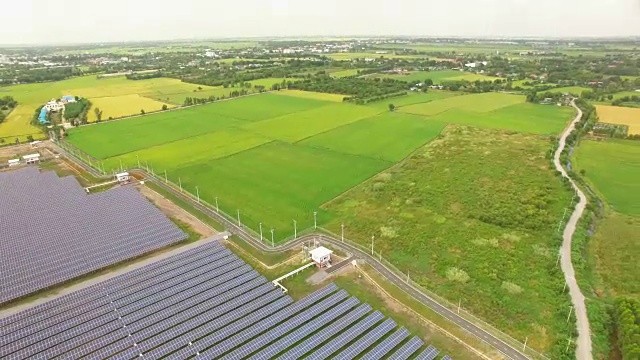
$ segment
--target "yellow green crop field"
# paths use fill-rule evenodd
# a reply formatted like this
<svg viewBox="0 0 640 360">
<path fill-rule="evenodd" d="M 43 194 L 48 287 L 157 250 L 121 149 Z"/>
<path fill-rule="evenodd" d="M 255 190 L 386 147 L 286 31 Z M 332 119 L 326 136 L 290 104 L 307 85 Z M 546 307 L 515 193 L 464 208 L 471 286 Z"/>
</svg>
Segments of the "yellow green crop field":
<svg viewBox="0 0 640 360">
<path fill-rule="evenodd" d="M 104 120 L 111 118 L 117 118 L 127 116 L 134 114 L 140 114 L 144 109 L 144 112 L 152 112 L 162 110 L 163 105 L 167 105 L 168 108 L 173 108 L 175 105 L 163 103 L 149 98 L 143 97 L 137 94 L 129 94 L 131 95 L 113 96 L 109 97 L 91 98 L 92 107 L 101 109 L 103 111 L 102 118 Z M 92 110 L 88 114 L 88 121 L 91 122 L 96 121 L 96 115 Z"/>
<path fill-rule="evenodd" d="M 629 130 L 629 134 L 640 134 L 640 108 L 633 108 L 613 106 L 603 105 L 596 105 L 597 114 L 598 114 L 600 122 L 614 124 L 627 125 Z"/>
<path fill-rule="evenodd" d="M 346 95 L 323 93 L 309 91 L 293 90 L 283 90 L 272 93 L 277 95 L 290 96 L 301 98 L 329 101 L 336 102 L 342 102 Z"/>
</svg>

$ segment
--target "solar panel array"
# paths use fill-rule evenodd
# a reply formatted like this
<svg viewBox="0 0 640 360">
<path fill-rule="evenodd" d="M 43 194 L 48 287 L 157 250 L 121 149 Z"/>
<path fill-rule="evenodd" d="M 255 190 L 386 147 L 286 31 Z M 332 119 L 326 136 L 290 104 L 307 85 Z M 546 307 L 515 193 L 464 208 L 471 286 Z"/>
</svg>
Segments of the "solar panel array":
<svg viewBox="0 0 640 360">
<path fill-rule="evenodd" d="M 54 172 L 41 172 L 36 168 L 30 167 L 8 172 L 0 172 L 0 268 L 0 304 L 52 286 L 99 269 L 171 244 L 185 239 L 189 236 L 182 231 L 133 187 L 121 187 L 94 194 L 88 195 L 74 177 L 59 178 Z"/>
<path fill-rule="evenodd" d="M 170 358 L 175 359 L 273 359 L 353 359 L 360 356 L 364 359 L 378 359 L 390 355 L 398 359 L 416 355 L 421 359 L 432 359 L 439 353 L 431 345 L 418 354 L 424 343 L 390 319 L 331 284 L 296 302 L 219 243 L 211 242 L 37 306 L 0 320 L 0 359 L 68 359 L 87 358 L 148 359 Z"/>
</svg>

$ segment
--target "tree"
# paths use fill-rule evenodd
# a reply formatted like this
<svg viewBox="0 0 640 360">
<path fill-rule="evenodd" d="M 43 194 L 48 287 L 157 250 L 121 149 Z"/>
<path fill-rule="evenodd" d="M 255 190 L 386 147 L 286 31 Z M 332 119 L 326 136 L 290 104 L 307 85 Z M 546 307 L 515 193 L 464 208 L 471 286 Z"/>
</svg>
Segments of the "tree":
<svg viewBox="0 0 640 360">
<path fill-rule="evenodd" d="M 145 114 L 145 110 L 144 109 L 140 109 L 142 110 L 140 111 L 143 116 Z"/>
<path fill-rule="evenodd" d="M 162 108 L 163 111 L 168 109 L 168 107 L 165 103 L 164 105 L 163 103 Z"/>
<path fill-rule="evenodd" d="M 610 94 L 607 96 L 608 100 L 613 100 L 613 96 L 614 95 Z"/>
<path fill-rule="evenodd" d="M 95 107 L 94 112 L 96 116 L 97 121 L 101 121 L 102 119 L 102 117 L 103 111 L 99 109 L 101 108 L 96 108 Z"/>
<path fill-rule="evenodd" d="M 388 105 L 389 111 L 394 111 L 396 107 L 395 106 L 394 104 L 390 104 Z"/>
<path fill-rule="evenodd" d="M 429 78 L 430 79 L 426 79 L 424 82 L 424 85 L 427 86 L 432 86 L 434 84 L 433 80 Z"/>
</svg>

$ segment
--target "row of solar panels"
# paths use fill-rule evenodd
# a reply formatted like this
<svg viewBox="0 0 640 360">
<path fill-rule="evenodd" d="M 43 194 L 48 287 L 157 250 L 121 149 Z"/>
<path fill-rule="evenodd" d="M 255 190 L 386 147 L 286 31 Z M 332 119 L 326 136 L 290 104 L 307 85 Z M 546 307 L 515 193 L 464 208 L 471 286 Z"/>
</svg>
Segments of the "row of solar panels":
<svg viewBox="0 0 640 360">
<path fill-rule="evenodd" d="M 39 172 L 37 168 L 24 168 L 15 171 L 3 172 L 0 177 L 0 250 L 0 304 L 58 284 L 91 272 L 178 242 L 188 237 L 157 208 L 146 199 L 134 187 L 122 187 L 95 194 L 88 195 L 74 177 L 58 178 L 54 172 Z"/>
<path fill-rule="evenodd" d="M 149 360 L 168 356 L 175 358 L 270 359 L 325 358 L 352 359 L 359 355 L 363 359 L 379 359 L 388 355 L 390 359 L 434 359 L 439 352 L 431 346 L 417 354 L 424 345 L 422 341 L 397 324 L 332 284 L 296 302 L 284 294 L 219 243 L 211 242 L 38 306 L 4 319 L 0 319 L 0 359 L 48 358 L 104 358 L 133 359 L 142 355 Z"/>
</svg>

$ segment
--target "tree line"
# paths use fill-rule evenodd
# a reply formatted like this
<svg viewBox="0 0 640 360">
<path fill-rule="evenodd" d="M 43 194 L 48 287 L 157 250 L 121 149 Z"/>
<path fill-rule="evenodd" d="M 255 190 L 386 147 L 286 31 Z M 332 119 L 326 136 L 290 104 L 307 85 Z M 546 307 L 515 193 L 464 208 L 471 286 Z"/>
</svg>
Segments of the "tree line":
<svg viewBox="0 0 640 360">
<path fill-rule="evenodd" d="M 636 299 L 616 299 L 614 306 L 614 318 L 616 329 L 618 344 L 621 351 L 623 360 L 635 360 L 640 359 L 640 301 Z"/>
<path fill-rule="evenodd" d="M 13 97 L 9 96 L 5 96 L 0 98 L 0 123 L 4 121 L 5 120 L 8 113 L 16 107 L 18 103 Z"/>
</svg>

